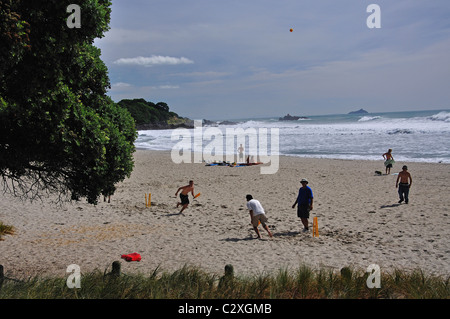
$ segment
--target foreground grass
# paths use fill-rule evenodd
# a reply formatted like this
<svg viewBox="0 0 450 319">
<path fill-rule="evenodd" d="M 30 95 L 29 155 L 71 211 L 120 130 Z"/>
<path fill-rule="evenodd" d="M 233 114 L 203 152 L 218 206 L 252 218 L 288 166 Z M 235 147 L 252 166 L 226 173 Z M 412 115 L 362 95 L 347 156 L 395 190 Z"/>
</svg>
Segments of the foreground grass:
<svg viewBox="0 0 450 319">
<path fill-rule="evenodd" d="M 12 226 L 6 225 L 2 223 L 4 222 L 0 222 L 0 240 L 3 240 L 3 235 L 12 235 L 14 232 L 14 227 Z"/>
<path fill-rule="evenodd" d="M 304 266 L 299 267 L 296 271 L 280 270 L 273 275 L 265 274 L 244 277 L 226 276 L 220 276 L 209 274 L 198 268 L 186 266 L 174 272 L 163 272 L 157 269 L 150 275 L 143 275 L 139 274 L 114 276 L 97 271 L 81 275 L 81 289 L 71 289 L 67 287 L 66 278 L 31 278 L 25 281 L 5 280 L 0 285 L 0 299 L 108 299 L 213 299 L 304 299 L 338 299 L 342 298 L 359 299 L 373 298 L 442 299 L 449 299 L 449 278 L 425 275 L 421 270 L 409 272 L 397 270 L 391 273 L 381 273 L 381 288 L 368 288 L 366 282 L 368 274 L 361 271 L 357 271 L 347 267 L 339 272 L 322 269 L 317 270 Z"/>
</svg>

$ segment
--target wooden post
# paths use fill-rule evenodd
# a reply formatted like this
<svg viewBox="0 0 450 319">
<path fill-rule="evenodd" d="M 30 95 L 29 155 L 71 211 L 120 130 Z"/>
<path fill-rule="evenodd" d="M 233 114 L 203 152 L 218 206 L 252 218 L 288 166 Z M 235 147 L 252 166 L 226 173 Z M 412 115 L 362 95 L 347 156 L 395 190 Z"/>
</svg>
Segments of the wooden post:
<svg viewBox="0 0 450 319">
<path fill-rule="evenodd" d="M 114 261 L 112 265 L 112 268 L 111 275 L 115 277 L 119 277 L 121 273 L 121 263 L 118 261 Z"/>
<path fill-rule="evenodd" d="M 2 286 L 5 278 L 4 273 L 4 269 L 3 265 L 0 265 L 0 290 Z"/>
<path fill-rule="evenodd" d="M 235 277 L 234 276 L 234 268 L 231 264 L 227 264 L 225 267 L 225 273 L 224 275 L 229 278 Z"/>
<path fill-rule="evenodd" d="M 218 288 L 221 289 L 225 289 L 230 287 L 234 282 L 234 268 L 231 264 L 227 264 L 225 267 L 225 271 L 224 276 L 221 277 L 219 281 Z"/>
</svg>

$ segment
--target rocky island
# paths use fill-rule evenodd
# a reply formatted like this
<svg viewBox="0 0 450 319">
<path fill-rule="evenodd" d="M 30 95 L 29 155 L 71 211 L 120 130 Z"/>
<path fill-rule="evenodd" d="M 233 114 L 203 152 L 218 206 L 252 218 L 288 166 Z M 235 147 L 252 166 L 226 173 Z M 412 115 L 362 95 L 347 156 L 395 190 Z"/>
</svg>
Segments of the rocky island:
<svg viewBox="0 0 450 319">
<path fill-rule="evenodd" d="M 294 121 L 300 119 L 307 119 L 307 117 L 296 116 L 292 116 L 289 114 L 285 115 L 287 116 L 281 117 L 280 116 L 279 121 Z"/>
<path fill-rule="evenodd" d="M 360 109 L 356 111 L 349 112 L 348 114 L 367 114 L 369 113 L 365 110 L 361 108 L 362 109 Z"/>
</svg>

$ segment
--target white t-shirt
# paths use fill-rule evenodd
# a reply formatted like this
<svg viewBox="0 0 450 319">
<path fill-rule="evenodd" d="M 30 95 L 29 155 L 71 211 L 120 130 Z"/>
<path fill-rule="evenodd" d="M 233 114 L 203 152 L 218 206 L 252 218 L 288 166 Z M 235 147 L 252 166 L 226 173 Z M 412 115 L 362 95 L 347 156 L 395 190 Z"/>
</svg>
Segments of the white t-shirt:
<svg viewBox="0 0 450 319">
<path fill-rule="evenodd" d="M 255 199 L 251 199 L 251 200 L 247 202 L 247 207 L 248 209 L 253 211 L 253 215 L 255 216 L 261 214 L 265 214 L 265 212 L 262 206 L 259 201 Z"/>
</svg>

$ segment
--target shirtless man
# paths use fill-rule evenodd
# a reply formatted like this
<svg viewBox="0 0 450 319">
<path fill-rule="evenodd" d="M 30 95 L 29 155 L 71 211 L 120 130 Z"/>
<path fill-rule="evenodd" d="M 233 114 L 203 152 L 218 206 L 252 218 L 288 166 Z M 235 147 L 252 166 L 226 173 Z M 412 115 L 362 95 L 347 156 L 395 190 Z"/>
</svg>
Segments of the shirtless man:
<svg viewBox="0 0 450 319">
<path fill-rule="evenodd" d="M 188 195 L 190 191 L 194 197 L 194 183 L 191 179 L 189 182 L 189 185 L 184 186 L 179 188 L 176 193 L 175 196 L 177 196 L 181 189 L 180 198 L 181 200 L 182 201 L 177 203 L 177 207 L 178 209 L 179 205 L 182 205 L 182 210 L 181 208 L 180 214 L 187 208 L 189 204 L 189 200 Z"/>
<path fill-rule="evenodd" d="M 404 200 L 407 205 L 409 200 L 408 196 L 409 194 L 409 190 L 412 184 L 412 178 L 410 174 L 407 170 L 407 166 L 406 165 L 402 167 L 402 172 L 399 173 L 396 183 L 396 189 L 398 186 L 398 191 L 400 199 L 398 203 L 402 203 Z"/>
<path fill-rule="evenodd" d="M 240 146 L 238 149 L 239 157 L 239 161 L 242 161 L 243 160 L 244 152 L 244 148 L 241 143 Z"/>
</svg>

